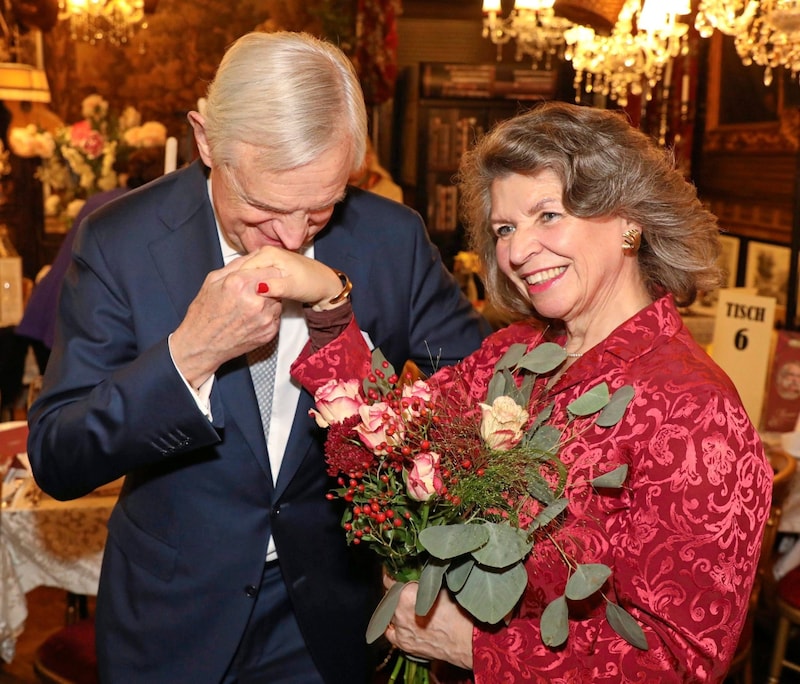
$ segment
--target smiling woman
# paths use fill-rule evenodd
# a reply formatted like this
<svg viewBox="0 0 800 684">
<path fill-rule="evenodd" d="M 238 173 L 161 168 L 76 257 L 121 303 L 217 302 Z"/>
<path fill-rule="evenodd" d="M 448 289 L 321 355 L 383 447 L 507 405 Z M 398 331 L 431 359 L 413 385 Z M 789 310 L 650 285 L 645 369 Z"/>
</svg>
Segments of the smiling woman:
<svg viewBox="0 0 800 684">
<path fill-rule="evenodd" d="M 406 654 L 472 668 L 476 683 L 493 682 L 500 670 L 508 682 L 548 682 L 554 679 L 600 682 L 722 682 L 743 625 L 756 569 L 755 555 L 769 511 L 772 473 L 758 436 L 732 384 L 684 328 L 675 303 L 691 303 L 699 289 L 712 291 L 719 283 L 717 223 L 666 154 L 618 113 L 552 101 L 499 124 L 462 158 L 459 179 L 470 238 L 484 265 L 489 302 L 528 318 L 498 331 L 459 365 L 436 372 L 428 381 L 433 397 L 428 409 L 446 417 L 430 418 L 435 437 L 419 447 L 428 451 L 442 434 L 461 433 L 483 401 L 505 387 L 528 419 L 520 445 L 542 446 L 541 423 L 570 439 L 549 451 L 559 466 L 542 487 L 520 493 L 520 508 L 531 515 L 551 513 L 557 525 L 547 534 L 534 519 L 525 530 L 534 547 L 524 559 L 525 589 L 514 609 L 497 626 L 471 620 L 457 605 L 483 571 L 479 552 L 473 561 L 436 561 L 431 572 L 446 576 L 445 589 L 422 625 L 416 615 L 420 600 L 429 607 L 435 598 L 424 580 L 387 593 L 396 607 L 385 636 Z M 315 352 L 302 355 L 293 370 L 308 390 L 318 390 L 334 376 L 344 381 L 362 378 L 369 355 L 353 319 Z M 584 394 L 596 398 L 601 389 L 625 393 L 630 402 L 617 424 L 601 419 L 591 426 L 579 408 Z M 513 374 L 546 348 L 558 350 L 557 360 L 528 382 L 514 383 Z M 395 468 L 420 456 L 409 443 L 409 433 L 398 429 L 382 448 L 398 452 Z M 503 459 L 467 449 L 470 464 L 487 476 Z M 427 516 L 447 515 L 448 506 L 468 515 L 473 499 L 460 498 L 431 508 Z M 452 477 L 452 468 L 439 455 L 429 479 Z M 728 617 L 723 621 L 694 607 L 713 604 Z M 442 558 L 458 558 L 465 549 L 446 549 Z M 506 480 L 492 480 L 498 492 L 508 492 Z M 588 571 L 564 558 L 591 565 Z M 399 411 L 410 410 L 399 398 Z"/>
</svg>

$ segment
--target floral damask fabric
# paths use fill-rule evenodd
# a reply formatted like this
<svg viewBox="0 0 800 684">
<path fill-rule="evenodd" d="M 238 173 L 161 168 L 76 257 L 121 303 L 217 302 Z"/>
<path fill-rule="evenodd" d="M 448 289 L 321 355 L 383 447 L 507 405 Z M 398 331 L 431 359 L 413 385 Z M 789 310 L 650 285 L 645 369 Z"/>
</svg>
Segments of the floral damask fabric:
<svg viewBox="0 0 800 684">
<path fill-rule="evenodd" d="M 555 401 L 553 416 L 566 416 L 566 405 L 598 382 L 606 381 L 612 391 L 629 383 L 636 393 L 622 420 L 612 428 L 582 428 L 560 453 L 568 471 L 569 512 L 555 538 L 566 552 L 583 563 L 605 563 L 613 570 L 604 593 L 631 613 L 644 629 L 650 650 L 640 651 L 614 632 L 605 617 L 604 598 L 571 606 L 570 634 L 566 646 L 553 650 L 542 643 L 539 618 L 546 605 L 562 593 L 569 573 L 562 557 L 550 541 L 538 541 L 527 563 L 528 587 L 508 626 L 474 630 L 474 677 L 478 684 L 524 682 L 580 683 L 597 682 L 718 682 L 723 679 L 738 642 L 755 573 L 763 529 L 770 504 L 772 473 L 759 439 L 729 379 L 696 344 L 684 326 L 669 295 L 638 313 L 575 363 L 548 390 L 546 378 L 539 378 L 532 400 L 540 404 Z M 450 392 L 462 391 L 464 402 L 482 400 L 495 363 L 512 342 L 525 342 L 532 347 L 545 339 L 539 329 L 527 322 L 507 327 L 487 339 L 481 349 L 457 366 L 441 370 L 433 378 Z M 307 387 L 316 387 L 332 376 L 362 377 L 365 360 L 359 356 L 360 337 L 352 325 L 340 338 L 295 366 L 297 375 Z M 629 475 L 622 490 L 593 489 L 587 481 L 622 464 L 629 465 Z"/>
</svg>

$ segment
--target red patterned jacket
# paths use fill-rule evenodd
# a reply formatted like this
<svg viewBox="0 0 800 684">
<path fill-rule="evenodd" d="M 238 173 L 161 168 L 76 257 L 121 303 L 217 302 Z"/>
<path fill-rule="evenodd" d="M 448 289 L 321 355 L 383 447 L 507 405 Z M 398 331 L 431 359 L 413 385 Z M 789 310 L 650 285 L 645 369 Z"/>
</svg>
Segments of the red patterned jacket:
<svg viewBox="0 0 800 684">
<path fill-rule="evenodd" d="M 566 405 L 589 388 L 605 380 L 612 391 L 629 383 L 636 393 L 622 421 L 612 428 L 590 428 L 568 443 L 561 454 L 571 480 L 569 515 L 555 537 L 580 562 L 603 562 L 613 569 L 604 593 L 631 613 L 643 627 L 650 650 L 639 650 L 614 633 L 605 618 L 605 600 L 581 606 L 576 620 L 571 609 L 570 637 L 564 647 L 554 650 L 542 644 L 539 617 L 548 602 L 563 593 L 568 567 L 549 541 L 538 542 L 527 562 L 528 587 L 508 627 L 475 627 L 473 639 L 475 680 L 478 684 L 527 682 L 570 683 L 721 682 L 733 656 L 745 615 L 770 502 L 772 473 L 757 435 L 730 380 L 693 340 L 684 325 L 669 295 L 639 312 L 571 366 L 549 391 L 545 386 L 547 378 L 539 377 L 533 398 L 555 402 L 554 416 L 566 416 Z M 449 392 L 463 393 L 462 402 L 482 402 L 495 363 L 510 344 L 523 341 L 533 346 L 544 340 L 540 329 L 531 323 L 517 323 L 489 336 L 480 349 L 457 366 L 443 369 L 432 378 Z M 341 336 L 315 354 L 301 356 L 294 368 L 295 375 L 311 392 L 332 377 L 361 379 L 370 365 L 369 352 L 353 322 Z M 598 491 L 580 484 L 623 463 L 630 465 L 625 489 Z"/>
</svg>

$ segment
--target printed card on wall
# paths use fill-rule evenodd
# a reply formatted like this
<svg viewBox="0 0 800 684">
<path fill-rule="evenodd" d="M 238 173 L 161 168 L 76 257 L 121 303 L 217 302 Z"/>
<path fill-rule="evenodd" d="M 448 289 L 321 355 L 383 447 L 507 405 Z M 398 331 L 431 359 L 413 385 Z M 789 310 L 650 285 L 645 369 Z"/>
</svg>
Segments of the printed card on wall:
<svg viewBox="0 0 800 684">
<path fill-rule="evenodd" d="M 770 432 L 793 432 L 800 413 L 800 332 L 779 331 L 777 338 L 774 356 L 770 371 L 763 417 L 763 429 Z"/>
<path fill-rule="evenodd" d="M 738 390 L 744 406 L 753 424 L 759 426 L 761 418 L 773 331 L 776 302 L 774 298 L 748 294 L 739 289 L 720 289 L 711 356 L 729 376 Z"/>
</svg>

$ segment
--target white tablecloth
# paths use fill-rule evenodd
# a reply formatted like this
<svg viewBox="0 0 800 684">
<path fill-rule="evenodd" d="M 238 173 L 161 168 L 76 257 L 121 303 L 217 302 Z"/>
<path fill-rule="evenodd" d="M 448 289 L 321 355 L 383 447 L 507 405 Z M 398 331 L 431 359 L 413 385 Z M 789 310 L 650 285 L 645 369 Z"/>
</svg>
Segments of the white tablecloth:
<svg viewBox="0 0 800 684">
<path fill-rule="evenodd" d="M 106 524 L 118 493 L 111 487 L 73 501 L 59 502 L 41 493 L 30 477 L 17 482 L 13 494 L 0 509 L 0 658 L 8 663 L 13 659 L 16 640 L 23 629 L 27 614 L 25 594 L 38 586 L 57 587 L 77 594 L 96 595 L 103 551 L 107 533 Z"/>
</svg>

